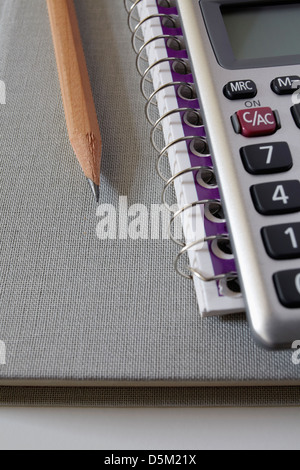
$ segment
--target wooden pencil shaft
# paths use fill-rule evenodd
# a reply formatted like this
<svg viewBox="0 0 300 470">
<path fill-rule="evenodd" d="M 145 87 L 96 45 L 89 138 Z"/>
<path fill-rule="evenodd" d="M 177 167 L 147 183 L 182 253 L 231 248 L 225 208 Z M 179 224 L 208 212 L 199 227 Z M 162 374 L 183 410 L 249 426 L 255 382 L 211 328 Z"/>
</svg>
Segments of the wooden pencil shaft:
<svg viewBox="0 0 300 470">
<path fill-rule="evenodd" d="M 87 178 L 99 185 L 100 179 L 101 137 L 87 68 L 74 4 L 72 0 L 47 0 L 58 71 L 69 137 L 75 153 Z"/>
</svg>

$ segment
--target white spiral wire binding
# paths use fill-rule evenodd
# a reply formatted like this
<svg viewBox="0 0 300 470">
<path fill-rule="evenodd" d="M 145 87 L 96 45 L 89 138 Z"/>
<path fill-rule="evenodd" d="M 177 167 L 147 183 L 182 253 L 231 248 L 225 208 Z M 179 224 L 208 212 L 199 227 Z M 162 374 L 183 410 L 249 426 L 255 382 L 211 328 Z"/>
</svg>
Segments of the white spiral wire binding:
<svg viewBox="0 0 300 470">
<path fill-rule="evenodd" d="M 207 199 L 200 201 L 196 201 L 175 212 L 171 209 L 166 200 L 166 194 L 169 187 L 174 184 L 177 179 L 189 173 L 197 171 L 209 171 L 214 177 L 214 172 L 212 167 L 204 166 L 198 166 L 186 169 L 179 172 L 170 178 L 167 178 L 162 172 L 160 168 L 161 159 L 167 154 L 171 147 L 183 142 L 191 142 L 195 139 L 202 139 L 206 144 L 206 139 L 200 137 L 196 135 L 181 138 L 167 144 L 164 149 L 160 150 L 154 140 L 154 135 L 157 130 L 162 128 L 161 124 L 163 120 L 176 113 L 192 111 L 198 113 L 201 118 L 200 110 L 188 107 L 175 109 L 166 113 L 156 121 L 153 121 L 150 116 L 150 107 L 155 104 L 153 101 L 161 91 L 171 87 L 183 86 L 191 88 L 191 96 L 194 92 L 194 83 L 189 83 L 185 81 L 179 81 L 167 83 L 163 85 L 148 96 L 145 90 L 145 82 L 152 83 L 154 82 L 148 77 L 155 67 L 167 62 L 171 64 L 177 61 L 185 65 L 187 61 L 181 58 L 175 57 L 170 58 L 168 57 L 161 59 L 153 64 L 149 64 L 146 70 L 143 72 L 140 65 L 141 61 L 148 62 L 148 58 L 142 57 L 148 46 L 160 40 L 168 40 L 172 39 L 178 42 L 180 48 L 182 48 L 182 40 L 181 36 L 175 35 L 168 35 L 162 34 L 152 38 L 142 44 L 139 49 L 136 45 L 137 40 L 144 41 L 143 37 L 138 34 L 143 25 L 150 20 L 157 18 L 166 18 L 174 22 L 174 15 L 160 14 L 151 15 L 143 19 L 138 18 L 135 14 L 138 6 L 144 0 L 124 0 L 124 5 L 128 15 L 128 22 L 129 28 L 132 33 L 132 46 L 137 55 L 136 63 L 137 69 L 142 78 L 141 81 L 141 92 L 146 100 L 145 111 L 147 119 L 152 126 L 151 135 L 151 142 L 154 148 L 159 154 L 156 164 L 156 169 L 158 174 L 165 184 L 162 194 L 162 203 L 173 215 L 170 221 L 169 228 L 169 234 L 172 241 L 182 247 L 175 260 L 174 265 L 176 272 L 186 279 L 192 280 L 195 276 L 203 282 L 214 282 L 223 280 L 230 281 L 238 280 L 238 274 L 234 272 L 207 277 L 197 269 L 190 266 L 186 267 L 190 274 L 187 274 L 179 268 L 178 264 L 182 256 L 201 244 L 212 242 L 216 240 L 226 240 L 230 241 L 228 234 L 223 234 L 205 237 L 201 239 L 188 244 L 176 240 L 172 233 L 172 227 L 176 220 L 190 209 L 201 206 L 208 206 L 213 203 L 222 207 L 220 200 L 214 199 Z M 175 6 L 174 0 L 165 0 L 168 4 L 170 8 Z M 132 22 L 134 21 L 138 24 L 133 27 Z M 198 155 L 208 157 L 209 154 Z M 202 124 L 196 127 L 202 127 Z"/>
</svg>

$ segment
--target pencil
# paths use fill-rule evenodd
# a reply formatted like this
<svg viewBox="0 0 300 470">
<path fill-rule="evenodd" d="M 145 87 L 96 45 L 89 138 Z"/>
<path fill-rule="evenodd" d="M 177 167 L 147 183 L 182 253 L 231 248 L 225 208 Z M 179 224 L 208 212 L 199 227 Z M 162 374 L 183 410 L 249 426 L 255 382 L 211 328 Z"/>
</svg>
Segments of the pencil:
<svg viewBox="0 0 300 470">
<path fill-rule="evenodd" d="M 97 202 L 99 201 L 100 169 L 102 142 L 86 63 L 74 4 L 72 0 L 47 0 L 50 21 L 63 102 L 67 127 L 70 141 L 74 151 L 83 171 L 89 182 Z"/>
</svg>

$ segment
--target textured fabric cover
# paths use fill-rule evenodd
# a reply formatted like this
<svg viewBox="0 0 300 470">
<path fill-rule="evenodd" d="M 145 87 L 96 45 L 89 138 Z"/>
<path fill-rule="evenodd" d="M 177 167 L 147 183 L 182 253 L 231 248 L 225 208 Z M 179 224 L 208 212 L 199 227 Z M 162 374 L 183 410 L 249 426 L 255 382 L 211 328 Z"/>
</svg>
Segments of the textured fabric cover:
<svg viewBox="0 0 300 470">
<path fill-rule="evenodd" d="M 7 85 L 7 104 L 0 107 L 0 201 L 1 213 L 0 236 L 0 338 L 7 346 L 7 365 L 0 367 L 0 384 L 31 384 L 35 380 L 57 385 L 70 381 L 81 386 L 85 381 L 125 385 L 155 383 L 174 385 L 187 382 L 191 385 L 212 384 L 226 385 L 299 383 L 300 367 L 292 364 L 291 351 L 267 352 L 255 345 L 244 315 L 201 320 L 192 283 L 182 280 L 173 271 L 173 260 L 177 250 L 170 241 L 100 241 L 96 235 L 96 207 L 68 140 L 45 0 L 0 0 L 0 77 Z M 144 117 L 138 77 L 122 0 L 76 0 L 76 4 L 85 51 L 104 143 L 101 184 L 101 203 L 117 204 L 120 196 L 127 196 L 129 205 L 142 202 L 148 206 L 160 203 L 161 183 L 155 173 L 155 154 L 149 143 L 149 126 Z M 0 403 L 37 403 L 64 404 L 68 403 L 99 404 L 109 403 L 168 404 L 183 404 L 259 403 L 260 395 L 264 403 L 299 403 L 299 389 L 216 389 L 156 389 L 143 389 L 138 392 L 132 388 L 119 391 L 114 388 L 99 390 L 16 389 L 0 387 Z"/>
</svg>

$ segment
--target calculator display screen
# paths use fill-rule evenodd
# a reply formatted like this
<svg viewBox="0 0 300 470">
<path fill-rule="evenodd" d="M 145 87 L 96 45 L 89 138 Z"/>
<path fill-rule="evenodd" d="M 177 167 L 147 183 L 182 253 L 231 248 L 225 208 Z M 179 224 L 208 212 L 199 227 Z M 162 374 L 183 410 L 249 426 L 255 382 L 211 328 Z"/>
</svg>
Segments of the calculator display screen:
<svg viewBox="0 0 300 470">
<path fill-rule="evenodd" d="M 300 3 L 284 4 L 262 6 L 255 6 L 222 5 L 221 11 L 235 59 L 240 60 L 258 59 L 296 55 L 300 54 Z"/>
</svg>

